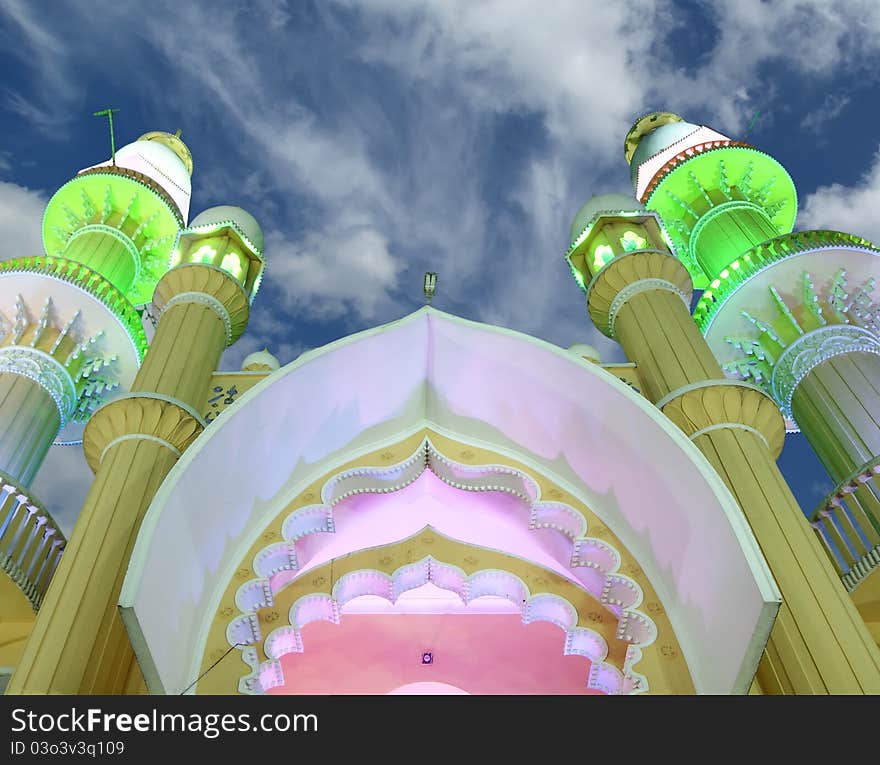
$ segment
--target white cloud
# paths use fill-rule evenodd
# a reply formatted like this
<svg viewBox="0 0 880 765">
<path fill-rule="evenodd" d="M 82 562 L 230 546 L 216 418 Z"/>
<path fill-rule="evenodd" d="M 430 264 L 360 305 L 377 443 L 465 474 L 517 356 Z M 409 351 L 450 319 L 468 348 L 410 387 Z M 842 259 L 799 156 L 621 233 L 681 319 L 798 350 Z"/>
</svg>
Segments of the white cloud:
<svg viewBox="0 0 880 765">
<path fill-rule="evenodd" d="M 667 98 L 664 108 L 705 115 L 722 132 L 741 133 L 757 108 L 765 110 L 785 96 L 777 91 L 777 78 L 783 70 L 791 70 L 813 80 L 828 78 L 843 70 L 853 74 L 859 71 L 872 76 L 872 59 L 880 49 L 880 5 L 874 0 L 780 0 L 770 3 L 759 0 L 738 0 L 734 2 L 714 2 L 702 7 L 712 18 L 717 35 L 708 54 L 692 72 L 686 72 L 667 59 L 654 70 L 652 79 L 657 92 Z M 678 36 L 671 34 L 670 41 L 674 44 Z M 679 18 L 681 25 L 692 23 Z"/>
<path fill-rule="evenodd" d="M 815 229 L 828 228 L 858 235 L 880 244 L 880 219 L 877 214 L 880 204 L 880 149 L 871 166 L 858 183 L 849 187 L 837 183 L 820 187 L 802 203 L 797 222 L 800 229 Z"/>
<path fill-rule="evenodd" d="M 838 94 L 832 93 L 827 96 L 820 107 L 808 113 L 801 121 L 801 128 L 809 132 L 818 133 L 830 122 L 837 118 L 843 110 L 850 102 L 850 97 L 844 94 Z"/>
<path fill-rule="evenodd" d="M 40 192 L 28 189 L 13 183 L 0 181 L 0 229 L 3 233 L 3 251 L 0 259 L 42 254 L 41 226 L 43 213 L 47 201 Z"/>
<path fill-rule="evenodd" d="M 217 369 L 233 371 L 239 370 L 244 359 L 249 354 L 264 348 L 276 356 L 282 366 L 294 360 L 309 348 L 291 331 L 292 323 L 284 312 L 279 312 L 273 304 L 257 300 L 252 307 L 247 330 L 239 340 L 224 352 Z"/>
<path fill-rule="evenodd" d="M 377 230 L 368 226 L 356 226 L 338 231 L 327 230 L 309 233 L 299 242 L 287 242 L 279 232 L 272 232 L 267 238 L 267 248 L 271 248 L 274 268 L 273 281 L 282 292 L 292 313 L 303 307 L 309 315 L 320 318 L 337 318 L 350 309 L 366 319 L 376 318 L 379 304 L 390 299 L 389 294 L 396 286 L 401 266 L 390 254 L 386 238 Z"/>
<path fill-rule="evenodd" d="M 446 80 L 473 105 L 497 112 L 535 110 L 544 115 L 550 133 L 560 141 L 589 142 L 595 150 L 619 153 L 623 135 L 644 105 L 644 95 L 650 84 L 648 54 L 661 21 L 657 8 L 663 3 L 647 2 L 608 3 L 603 0 L 561 0 L 539 6 L 528 0 L 493 0 L 477 3 L 461 0 L 432 0 L 403 4 L 390 0 L 346 0 L 341 4 L 361 8 L 368 32 L 360 55 L 392 66 L 419 85 L 434 88 Z M 392 19 L 396 24 L 390 26 L 379 16 Z"/>
</svg>

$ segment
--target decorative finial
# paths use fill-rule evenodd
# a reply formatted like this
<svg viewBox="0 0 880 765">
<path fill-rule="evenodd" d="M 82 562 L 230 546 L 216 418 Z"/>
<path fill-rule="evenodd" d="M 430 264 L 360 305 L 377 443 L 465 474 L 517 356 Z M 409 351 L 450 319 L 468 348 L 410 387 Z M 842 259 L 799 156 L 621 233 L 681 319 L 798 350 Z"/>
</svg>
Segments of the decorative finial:
<svg viewBox="0 0 880 765">
<path fill-rule="evenodd" d="M 433 272 L 425 272 L 423 288 L 426 301 L 426 304 L 429 304 L 436 291 L 437 278 L 437 274 Z"/>
<path fill-rule="evenodd" d="M 113 126 L 113 114 L 118 112 L 121 110 L 117 109 L 108 108 L 94 113 L 93 116 L 107 116 L 109 120 L 109 125 L 111 145 L 111 156 L 112 164 L 115 168 L 115 140 Z"/>
<path fill-rule="evenodd" d="M 178 128 L 175 133 L 175 137 L 180 138 L 182 133 L 182 129 Z"/>
</svg>

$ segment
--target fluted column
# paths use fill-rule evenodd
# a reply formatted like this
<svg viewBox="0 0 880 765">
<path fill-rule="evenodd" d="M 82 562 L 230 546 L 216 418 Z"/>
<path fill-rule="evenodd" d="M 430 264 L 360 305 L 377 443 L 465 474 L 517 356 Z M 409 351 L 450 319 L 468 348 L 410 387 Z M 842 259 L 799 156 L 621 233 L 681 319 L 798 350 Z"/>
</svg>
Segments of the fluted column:
<svg viewBox="0 0 880 765">
<path fill-rule="evenodd" d="M 48 391 L 46 385 L 40 382 L 39 362 L 46 367 L 54 366 L 51 359 L 43 358 L 30 348 L 22 349 L 5 349 L 0 356 L 0 469 L 21 487 L 29 486 L 59 430 L 61 419 L 59 408 Z"/>
<path fill-rule="evenodd" d="M 800 381 L 794 390 L 791 403 L 794 418 L 836 484 L 845 481 L 866 464 L 880 455 L 880 354 L 861 351 L 849 351 L 829 358 L 814 366 Z"/>
<path fill-rule="evenodd" d="M 212 266 L 188 264 L 170 270 L 157 285 L 154 301 L 161 313 L 156 335 L 129 394 L 99 409 L 89 422 L 84 438 L 85 455 L 96 476 L 58 570 L 47 593 L 16 672 L 9 683 L 7 693 L 121 693 L 141 686 L 128 637 L 117 612 L 118 596 L 143 515 L 168 472 L 204 427 L 198 412 L 224 347 L 238 338 L 246 326 L 250 303 L 240 284 L 226 272 Z"/>
<path fill-rule="evenodd" d="M 620 342 L 629 359 L 637 363 L 645 395 L 676 423 L 708 458 L 736 498 L 751 527 L 782 593 L 783 602 L 756 675 L 763 693 L 880 693 L 880 654 L 775 463 L 784 443 L 784 421 L 775 402 L 757 387 L 727 379 L 689 313 L 691 280 L 684 266 L 666 249 L 651 218 L 624 218 L 642 245 L 639 250 L 616 253 L 603 263 L 596 242 L 615 242 L 603 233 L 603 221 L 620 222 L 621 217 L 600 212 L 569 254 L 569 263 L 587 285 L 588 312 L 599 329 Z"/>
</svg>

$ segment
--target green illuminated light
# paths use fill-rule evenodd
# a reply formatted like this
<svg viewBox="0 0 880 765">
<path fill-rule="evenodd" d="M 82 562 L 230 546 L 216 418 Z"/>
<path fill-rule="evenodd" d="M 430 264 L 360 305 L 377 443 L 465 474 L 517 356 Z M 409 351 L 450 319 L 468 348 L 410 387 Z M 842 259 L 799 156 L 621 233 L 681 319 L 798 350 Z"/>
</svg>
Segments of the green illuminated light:
<svg viewBox="0 0 880 765">
<path fill-rule="evenodd" d="M 138 251 L 141 267 L 136 280 L 125 291 L 124 295 L 133 306 L 150 302 L 157 282 L 167 270 L 173 243 L 182 222 L 179 211 L 171 203 L 133 173 L 120 168 L 108 168 L 77 175 L 57 190 L 48 203 L 43 217 L 42 232 L 44 248 L 48 254 L 64 258 L 67 246 L 77 232 L 88 226 L 104 228 L 109 236 L 116 230 L 116 238 L 126 237 Z"/>
<path fill-rule="evenodd" d="M 726 268 L 721 271 L 719 275 L 721 279 L 727 279 L 730 273 L 728 269 L 727 270 Z"/>
<path fill-rule="evenodd" d="M 193 253 L 190 258 L 190 262 L 197 263 L 212 264 L 217 254 L 216 249 L 207 244 L 204 244 Z"/>
<path fill-rule="evenodd" d="M 594 250 L 594 255 L 593 266 L 594 270 L 599 270 L 607 263 L 611 261 L 615 257 L 613 249 L 608 244 L 600 244 Z"/>
<path fill-rule="evenodd" d="M 621 246 L 623 247 L 624 251 L 629 252 L 644 248 L 646 245 L 646 239 L 640 236 L 631 230 L 627 230 L 620 239 Z"/>
<path fill-rule="evenodd" d="M 671 235 L 679 258 L 690 272 L 696 288 L 704 288 L 718 273 L 705 273 L 691 251 L 691 238 L 696 222 L 714 207 L 724 204 L 748 203 L 760 208 L 777 231 L 788 232 L 792 229 L 797 209 L 797 197 L 794 185 L 784 168 L 770 156 L 752 148 L 740 146 L 723 146 L 698 153 L 668 171 L 645 202 L 647 208 L 659 213 Z M 729 187 L 722 188 L 718 163 L 723 163 L 724 174 L 729 181 Z M 741 252 L 749 247 L 744 246 L 729 259 L 742 258 Z M 722 245 L 736 249 L 735 244 L 723 240 Z"/>
<path fill-rule="evenodd" d="M 879 249 L 871 242 L 857 236 L 833 231 L 819 230 L 790 233 L 760 244 L 739 259 L 744 264 L 725 280 L 721 289 L 721 280 L 712 281 L 711 288 L 704 291 L 694 310 L 694 319 L 703 333 L 707 332 L 713 320 L 727 300 L 753 276 L 770 267 L 777 262 L 801 253 L 820 249 L 841 248 L 866 250 L 875 253 L 880 253 Z"/>
<path fill-rule="evenodd" d="M 243 269 L 241 263 L 241 258 L 239 254 L 235 252 L 230 252 L 223 256 L 221 263 L 221 268 L 227 272 L 240 282 L 242 281 Z"/>
<path fill-rule="evenodd" d="M 730 264 L 730 268 L 734 270 L 738 270 L 740 267 L 740 262 L 739 260 L 735 260 Z"/>
</svg>

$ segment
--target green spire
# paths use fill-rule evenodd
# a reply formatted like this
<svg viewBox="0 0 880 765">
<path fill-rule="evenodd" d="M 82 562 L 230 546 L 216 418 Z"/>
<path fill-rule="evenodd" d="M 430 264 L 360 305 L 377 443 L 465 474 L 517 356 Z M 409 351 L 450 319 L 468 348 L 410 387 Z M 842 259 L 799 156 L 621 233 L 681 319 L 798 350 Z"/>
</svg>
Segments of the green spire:
<svg viewBox="0 0 880 765">
<path fill-rule="evenodd" d="M 111 160 L 114 167 L 115 165 L 115 139 L 113 125 L 113 114 L 118 112 L 121 110 L 117 109 L 109 108 L 93 113 L 93 116 L 107 116 L 109 121 L 109 127 L 111 146 Z"/>
</svg>

